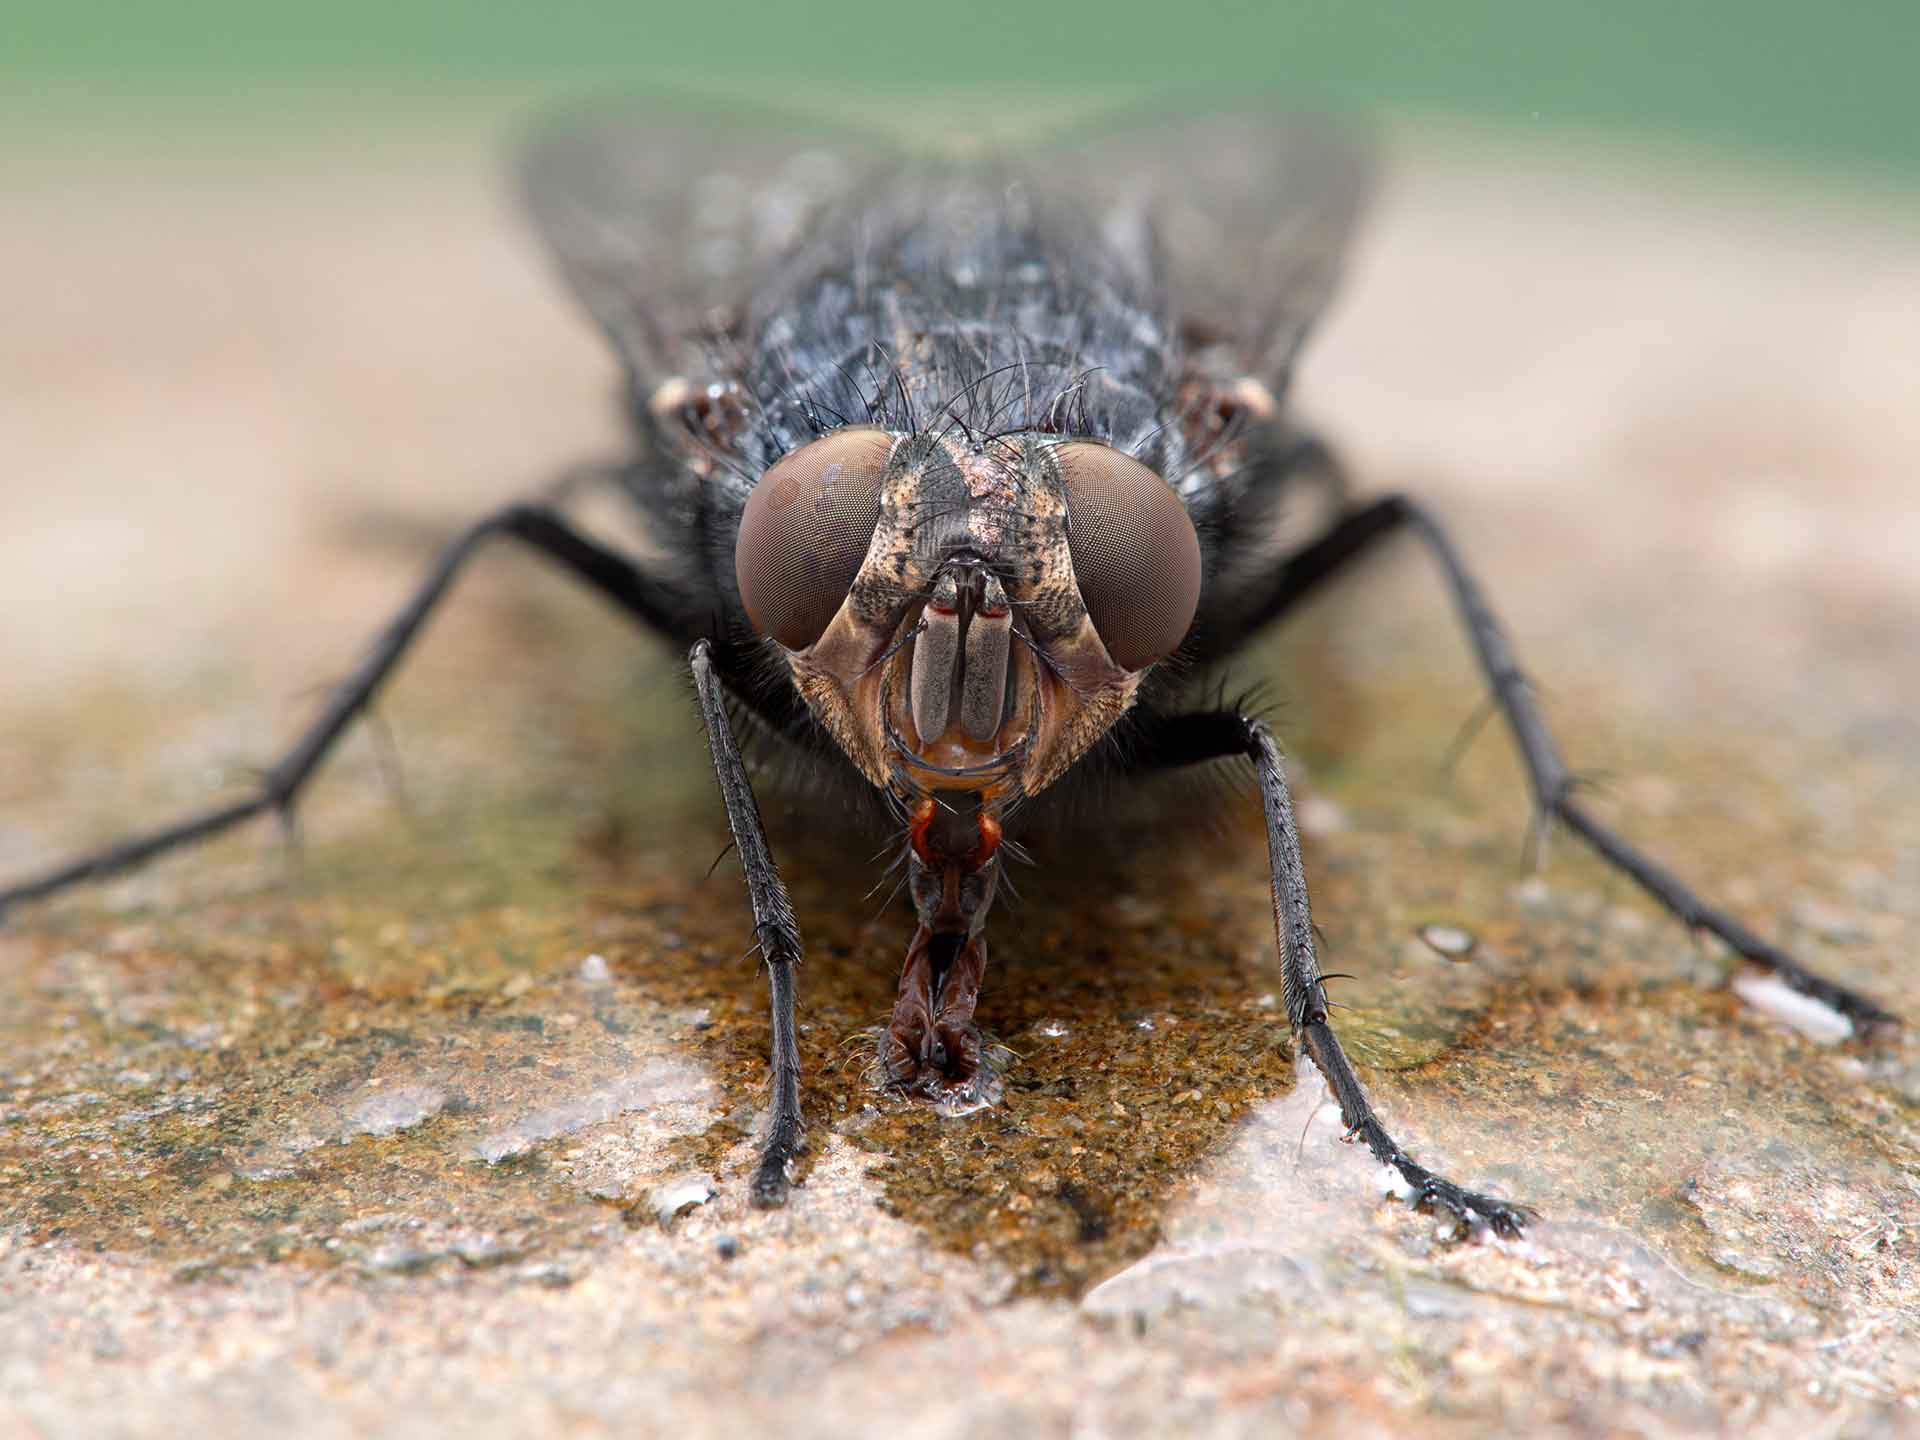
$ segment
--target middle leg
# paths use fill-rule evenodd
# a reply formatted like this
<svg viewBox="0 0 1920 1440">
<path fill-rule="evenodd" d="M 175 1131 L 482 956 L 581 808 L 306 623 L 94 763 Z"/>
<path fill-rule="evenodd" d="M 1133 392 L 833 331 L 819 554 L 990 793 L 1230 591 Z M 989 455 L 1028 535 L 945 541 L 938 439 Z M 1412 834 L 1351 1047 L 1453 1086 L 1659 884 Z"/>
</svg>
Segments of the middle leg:
<svg viewBox="0 0 1920 1440">
<path fill-rule="evenodd" d="M 1588 811 L 1578 798 L 1574 777 L 1563 758 L 1526 674 L 1520 668 L 1503 628 L 1450 536 L 1430 512 L 1405 495 L 1390 495 L 1351 512 L 1320 539 L 1291 558 L 1271 576 L 1266 591 L 1250 609 L 1249 630 L 1276 619 L 1386 539 L 1404 531 L 1420 540 L 1441 570 L 1480 667 L 1515 740 L 1541 822 L 1558 821 L 1583 838 L 1606 862 L 1623 872 L 1689 928 L 1715 934 L 1744 959 L 1773 973 L 1789 986 L 1840 1012 L 1863 1034 L 1896 1030 L 1900 1020 L 1867 996 L 1814 971 L 1727 912 L 1707 902 L 1677 876 Z"/>
</svg>

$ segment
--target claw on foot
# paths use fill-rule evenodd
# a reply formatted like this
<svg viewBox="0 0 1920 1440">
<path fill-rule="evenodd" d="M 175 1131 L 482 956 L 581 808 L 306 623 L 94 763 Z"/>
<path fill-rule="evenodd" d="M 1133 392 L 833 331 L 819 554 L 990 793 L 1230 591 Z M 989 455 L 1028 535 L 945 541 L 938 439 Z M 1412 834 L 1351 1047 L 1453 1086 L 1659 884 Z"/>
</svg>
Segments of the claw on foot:
<svg viewBox="0 0 1920 1440">
<path fill-rule="evenodd" d="M 763 1161 L 756 1171 L 750 1186 L 749 1202 L 755 1209 L 773 1209 L 785 1207 L 790 1189 L 790 1182 L 785 1161 L 775 1164 L 769 1159 Z"/>
<path fill-rule="evenodd" d="M 1537 1214 L 1527 1207 L 1465 1190 L 1438 1177 L 1428 1176 L 1415 1189 L 1410 1201 L 1415 1210 L 1425 1213 L 1446 1213 L 1462 1226 L 1462 1239 L 1480 1223 L 1502 1238 L 1517 1239 L 1523 1235 L 1525 1226 L 1538 1218 Z"/>
<path fill-rule="evenodd" d="M 804 1132 L 796 1122 L 786 1122 L 776 1119 L 774 1128 L 764 1147 L 750 1185 L 749 1196 L 751 1205 L 758 1209 L 779 1208 L 785 1206 L 793 1181 L 793 1164 L 805 1148 Z"/>
</svg>

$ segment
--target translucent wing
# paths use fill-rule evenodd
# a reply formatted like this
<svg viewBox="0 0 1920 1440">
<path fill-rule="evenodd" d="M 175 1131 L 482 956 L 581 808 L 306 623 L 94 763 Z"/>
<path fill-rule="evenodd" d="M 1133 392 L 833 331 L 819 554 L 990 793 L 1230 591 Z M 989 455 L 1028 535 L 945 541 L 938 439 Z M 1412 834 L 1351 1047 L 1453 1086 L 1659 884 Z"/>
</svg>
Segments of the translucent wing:
<svg viewBox="0 0 1920 1440">
<path fill-rule="evenodd" d="M 1260 378 L 1278 394 L 1303 342 L 1335 289 L 1353 230 L 1370 189 L 1374 170 L 1372 146 L 1363 136 L 1344 134 L 1325 124 L 1254 112 L 1185 118 L 1135 112 L 1122 121 L 1110 118 L 1038 162 L 1039 186 L 1078 188 L 1110 243 L 1162 278 L 1169 307 L 1211 371 Z"/>
<path fill-rule="evenodd" d="M 698 372 L 712 337 L 732 331 L 778 266 L 833 213 L 855 213 L 886 192 L 907 158 L 865 131 L 785 115 L 662 104 L 580 111 L 544 126 L 523 150 L 521 191 L 567 282 L 610 336 L 642 394 L 667 377 Z M 1034 196 L 1096 228 L 1113 261 L 1158 284 L 1205 367 L 1226 376 L 1253 375 L 1279 389 L 1305 336 L 1330 297 L 1371 176 L 1369 147 L 1326 127 L 1254 112 L 1189 118 L 1134 111 L 1095 120 L 1051 140 L 989 147 L 999 153 L 993 169 L 1025 174 Z M 949 135 L 947 148 L 982 153 L 962 135 Z"/>
<path fill-rule="evenodd" d="M 733 328 L 767 268 L 777 264 L 817 223 L 823 211 L 847 201 L 891 163 L 884 149 L 816 120 L 661 103 L 578 111 L 549 122 L 533 135 L 520 156 L 519 179 L 523 199 L 569 286 L 610 336 L 642 396 L 671 375 L 698 373 L 708 340 Z"/>
</svg>

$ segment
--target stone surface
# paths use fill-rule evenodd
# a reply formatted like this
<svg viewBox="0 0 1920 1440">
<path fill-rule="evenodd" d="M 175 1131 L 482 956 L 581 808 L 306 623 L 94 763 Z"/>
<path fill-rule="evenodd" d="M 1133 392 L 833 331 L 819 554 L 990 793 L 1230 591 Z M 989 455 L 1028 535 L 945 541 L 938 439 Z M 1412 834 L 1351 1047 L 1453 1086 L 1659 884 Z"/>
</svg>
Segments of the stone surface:
<svg viewBox="0 0 1920 1440">
<path fill-rule="evenodd" d="M 1184 785 L 1105 856 L 1043 849 L 1025 901 L 998 913 L 982 1018 L 1016 1057 L 998 1107 L 944 1118 L 876 1093 L 868 1067 L 910 918 L 873 895 L 872 843 L 803 791 L 767 796 L 810 946 L 801 989 L 814 1154 L 786 1211 L 751 1211 L 743 1190 L 764 1093 L 765 1021 L 737 876 L 690 701 L 673 658 L 515 554 L 477 564 L 385 700 L 322 775 L 291 853 L 268 824 L 14 916 L 0 932 L 0 1429 L 10 1433 L 361 1433 L 1274 1434 L 1281 1425 L 1356 1434 L 1890 1434 L 1920 1425 L 1920 1063 L 1910 1042 L 1821 1044 L 1738 1000 L 1719 949 L 1698 944 L 1564 837 L 1530 875 L 1518 771 L 1496 725 L 1443 777 L 1442 759 L 1480 693 L 1431 572 L 1414 554 L 1383 561 L 1261 645 L 1235 677 L 1266 682 L 1300 773 L 1317 907 L 1349 1042 L 1393 1128 L 1423 1159 L 1536 1205 L 1546 1218 L 1523 1243 L 1467 1242 L 1384 1195 L 1277 1024 L 1264 860 L 1252 798 L 1232 785 Z M 1920 444 L 1910 317 L 1920 311 L 1920 223 L 1911 207 L 1645 172 L 1620 158 L 1412 146 L 1302 386 L 1370 489 L 1415 488 L 1455 523 L 1607 815 L 1752 924 L 1908 1016 L 1919 1014 Z M 285 738 L 461 521 L 617 444 L 611 363 L 508 221 L 481 152 L 429 144 L 285 159 L 28 167 L 2 230 L 0 872 L 11 874 L 230 791 Z"/>
</svg>

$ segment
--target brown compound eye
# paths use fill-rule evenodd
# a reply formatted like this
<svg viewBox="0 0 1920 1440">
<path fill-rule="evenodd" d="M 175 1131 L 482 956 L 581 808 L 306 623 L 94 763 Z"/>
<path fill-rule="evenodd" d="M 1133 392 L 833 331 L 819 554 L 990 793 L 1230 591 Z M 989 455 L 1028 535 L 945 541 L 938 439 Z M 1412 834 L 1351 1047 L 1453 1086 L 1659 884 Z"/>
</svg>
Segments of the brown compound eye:
<svg viewBox="0 0 1920 1440">
<path fill-rule="evenodd" d="M 1197 534 L 1183 502 L 1158 473 L 1119 451 L 1099 443 L 1071 442 L 1056 448 L 1068 505 L 1068 543 L 1076 581 L 1096 632 L 1113 660 L 1128 671 L 1139 671 L 1170 654 L 1184 637 L 1196 613 L 1201 581 L 1201 555 Z"/>
<path fill-rule="evenodd" d="M 818 640 L 845 601 L 864 560 L 879 520 L 881 487 L 894 438 L 878 428 L 852 427 L 824 436 L 784 456 L 765 472 L 747 500 L 736 541 L 736 576 L 742 599 L 756 629 L 790 649 L 803 649 Z"/>
</svg>

